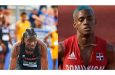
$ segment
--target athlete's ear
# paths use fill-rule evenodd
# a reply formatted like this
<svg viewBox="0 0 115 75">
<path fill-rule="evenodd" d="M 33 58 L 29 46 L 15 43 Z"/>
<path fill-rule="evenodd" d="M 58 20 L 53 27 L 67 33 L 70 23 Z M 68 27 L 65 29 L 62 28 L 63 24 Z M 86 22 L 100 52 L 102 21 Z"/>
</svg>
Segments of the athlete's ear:
<svg viewBox="0 0 115 75">
<path fill-rule="evenodd" d="M 73 27 L 76 28 L 76 22 L 74 20 L 73 25 Z"/>
</svg>

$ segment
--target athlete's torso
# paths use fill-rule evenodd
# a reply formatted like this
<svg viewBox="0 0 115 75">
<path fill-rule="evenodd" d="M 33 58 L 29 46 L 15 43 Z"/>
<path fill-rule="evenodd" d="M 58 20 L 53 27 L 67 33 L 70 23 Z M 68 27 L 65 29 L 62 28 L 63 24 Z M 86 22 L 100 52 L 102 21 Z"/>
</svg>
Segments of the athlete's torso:
<svg viewBox="0 0 115 75">
<path fill-rule="evenodd" d="M 106 41 L 103 40 L 97 37 L 95 37 L 96 41 L 96 46 L 94 47 L 90 57 L 90 59 L 87 67 L 86 65 L 85 67 L 84 62 L 82 59 L 80 54 L 80 50 L 78 44 L 76 35 L 73 36 L 65 40 L 64 43 L 65 50 L 64 53 L 63 68 L 65 70 L 93 70 L 97 69 L 96 70 L 100 69 L 104 69 L 106 67 L 107 63 L 106 48 L 107 48 L 106 45 Z"/>
<path fill-rule="evenodd" d="M 41 52 L 39 47 L 38 44 L 37 45 L 34 51 L 32 52 L 34 53 L 30 53 L 33 51 L 28 51 L 24 49 L 26 48 L 22 47 L 21 47 L 19 55 L 16 69 L 27 70 L 40 70 L 41 68 Z"/>
<path fill-rule="evenodd" d="M 55 30 L 53 33 L 52 31 L 52 37 L 51 38 L 52 44 L 53 46 L 57 46 L 58 42 L 58 34 Z"/>
</svg>

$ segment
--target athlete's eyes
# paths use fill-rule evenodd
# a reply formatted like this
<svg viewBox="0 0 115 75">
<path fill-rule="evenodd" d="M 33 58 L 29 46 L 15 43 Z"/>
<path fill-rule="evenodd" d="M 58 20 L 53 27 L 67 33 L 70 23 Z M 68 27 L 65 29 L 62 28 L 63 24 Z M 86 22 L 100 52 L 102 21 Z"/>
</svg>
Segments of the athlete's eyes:
<svg viewBox="0 0 115 75">
<path fill-rule="evenodd" d="M 90 16 L 88 16 L 87 19 L 88 21 L 92 21 L 94 19 Z"/>
<path fill-rule="evenodd" d="M 78 20 L 81 22 L 83 22 L 85 18 L 84 17 L 80 17 Z"/>
<path fill-rule="evenodd" d="M 88 16 L 87 18 L 83 17 L 81 17 L 78 19 L 81 23 L 82 22 L 86 19 L 88 21 L 92 21 L 93 20 L 92 17 Z"/>
</svg>

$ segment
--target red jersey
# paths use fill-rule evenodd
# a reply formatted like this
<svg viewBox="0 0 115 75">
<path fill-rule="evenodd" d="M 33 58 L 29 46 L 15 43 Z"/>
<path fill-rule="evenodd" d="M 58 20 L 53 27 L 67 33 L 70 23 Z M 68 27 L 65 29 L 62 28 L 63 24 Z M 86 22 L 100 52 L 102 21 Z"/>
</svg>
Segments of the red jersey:
<svg viewBox="0 0 115 75">
<path fill-rule="evenodd" d="M 83 61 L 81 57 L 80 56 L 80 50 L 78 46 L 78 43 L 77 36 L 75 35 L 69 38 L 64 41 L 64 46 L 65 48 L 64 53 L 63 68 L 65 70 L 101 70 L 105 68 L 107 64 L 107 60 L 106 51 L 107 45 L 106 41 L 101 39 L 102 38 L 95 37 L 96 41 L 96 46 L 94 47 L 92 52 L 91 55 L 88 65 L 89 66 L 85 66 Z"/>
</svg>

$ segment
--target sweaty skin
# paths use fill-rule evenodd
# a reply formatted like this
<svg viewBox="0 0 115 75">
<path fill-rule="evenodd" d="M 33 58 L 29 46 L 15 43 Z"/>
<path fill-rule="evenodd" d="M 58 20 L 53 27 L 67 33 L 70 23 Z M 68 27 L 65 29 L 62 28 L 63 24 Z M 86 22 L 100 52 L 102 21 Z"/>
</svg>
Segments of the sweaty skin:
<svg viewBox="0 0 115 75">
<path fill-rule="evenodd" d="M 46 46 L 42 41 L 38 40 L 38 44 L 40 48 L 41 52 L 41 69 L 46 70 L 48 69 L 48 65 L 47 56 L 47 50 Z M 14 47 L 12 51 L 11 61 L 10 66 L 11 71 L 12 70 L 16 69 L 16 66 L 19 54 L 20 50 L 20 42 L 18 42 Z"/>
</svg>

